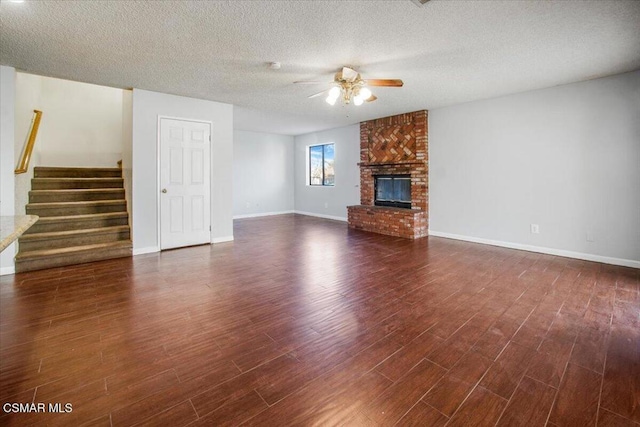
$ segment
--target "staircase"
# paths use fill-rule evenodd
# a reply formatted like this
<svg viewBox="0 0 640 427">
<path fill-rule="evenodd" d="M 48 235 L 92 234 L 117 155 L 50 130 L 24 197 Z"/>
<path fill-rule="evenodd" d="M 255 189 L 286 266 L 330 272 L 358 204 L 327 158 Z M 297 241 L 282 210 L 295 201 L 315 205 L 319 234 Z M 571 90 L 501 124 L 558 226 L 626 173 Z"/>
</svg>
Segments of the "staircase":
<svg viewBox="0 0 640 427">
<path fill-rule="evenodd" d="M 19 240 L 19 251 L 16 257 L 16 273 L 122 257 L 132 256 L 132 246 L 121 168 L 81 168 L 35 167 L 26 212 L 41 217 Z"/>
</svg>

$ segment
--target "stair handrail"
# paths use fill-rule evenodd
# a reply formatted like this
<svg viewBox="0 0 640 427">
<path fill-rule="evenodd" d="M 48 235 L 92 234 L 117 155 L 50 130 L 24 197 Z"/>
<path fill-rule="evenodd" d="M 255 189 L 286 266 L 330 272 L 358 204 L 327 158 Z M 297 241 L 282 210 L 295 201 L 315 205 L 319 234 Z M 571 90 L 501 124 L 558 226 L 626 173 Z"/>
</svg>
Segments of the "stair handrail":
<svg viewBox="0 0 640 427">
<path fill-rule="evenodd" d="M 15 174 L 21 174 L 27 172 L 30 160 L 33 150 L 42 114 L 42 111 L 34 110 L 34 116 L 32 120 L 29 137 L 25 146 L 18 166 L 15 170 Z"/>
</svg>

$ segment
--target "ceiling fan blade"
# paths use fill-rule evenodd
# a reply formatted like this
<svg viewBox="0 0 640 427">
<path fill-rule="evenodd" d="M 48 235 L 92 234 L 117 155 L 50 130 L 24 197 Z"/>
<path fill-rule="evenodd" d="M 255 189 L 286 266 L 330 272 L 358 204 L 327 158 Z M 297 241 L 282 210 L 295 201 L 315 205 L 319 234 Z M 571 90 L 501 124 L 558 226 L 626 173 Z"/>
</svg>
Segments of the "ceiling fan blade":
<svg viewBox="0 0 640 427">
<path fill-rule="evenodd" d="M 372 94 L 372 95 L 364 101 L 368 102 L 372 102 L 376 100 L 377 98 L 376 96 Z"/>
<path fill-rule="evenodd" d="M 366 79 L 366 85 L 369 86 L 392 87 L 402 87 L 403 85 L 403 81 L 399 79 Z"/>
<path fill-rule="evenodd" d="M 297 84 L 330 84 L 334 82 L 318 81 L 295 81 L 292 83 Z"/>
<path fill-rule="evenodd" d="M 314 98 L 322 95 L 326 93 L 329 89 L 325 90 L 324 90 L 318 93 L 308 96 L 308 98 Z"/>
<path fill-rule="evenodd" d="M 357 77 L 358 76 L 358 72 L 348 67 L 343 67 L 342 70 L 342 79 L 343 79 L 350 82 L 354 81 Z"/>
</svg>

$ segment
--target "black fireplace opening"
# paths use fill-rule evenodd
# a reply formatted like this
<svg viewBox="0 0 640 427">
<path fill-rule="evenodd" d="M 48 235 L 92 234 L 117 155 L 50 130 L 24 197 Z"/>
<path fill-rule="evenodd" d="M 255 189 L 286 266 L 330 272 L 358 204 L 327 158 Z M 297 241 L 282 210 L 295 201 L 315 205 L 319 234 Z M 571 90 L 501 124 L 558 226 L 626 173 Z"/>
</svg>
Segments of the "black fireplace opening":
<svg viewBox="0 0 640 427">
<path fill-rule="evenodd" d="M 374 177 L 374 188 L 375 200 L 374 204 L 377 206 L 386 206 L 411 209 L 411 179 L 410 175 L 378 175 Z"/>
</svg>

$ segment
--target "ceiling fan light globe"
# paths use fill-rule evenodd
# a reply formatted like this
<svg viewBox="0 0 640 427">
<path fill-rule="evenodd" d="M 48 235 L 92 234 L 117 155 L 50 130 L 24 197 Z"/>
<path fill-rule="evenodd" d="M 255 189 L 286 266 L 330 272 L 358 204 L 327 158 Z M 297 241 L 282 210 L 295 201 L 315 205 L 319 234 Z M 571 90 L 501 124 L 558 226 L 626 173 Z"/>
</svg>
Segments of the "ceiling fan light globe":
<svg viewBox="0 0 640 427">
<path fill-rule="evenodd" d="M 354 104 L 357 106 L 362 105 L 364 101 L 362 97 L 360 95 L 356 95 L 353 99 Z"/>
<path fill-rule="evenodd" d="M 364 87 L 360 89 L 359 94 L 360 97 L 365 100 L 371 97 L 372 93 L 368 88 Z"/>
<path fill-rule="evenodd" d="M 326 102 L 330 105 L 335 105 L 337 98 L 338 97 L 333 97 L 330 95 L 326 98 Z"/>
<path fill-rule="evenodd" d="M 329 92 L 329 97 L 335 98 L 337 99 L 340 94 L 340 88 L 336 86 L 335 86 L 331 88 Z"/>
</svg>

